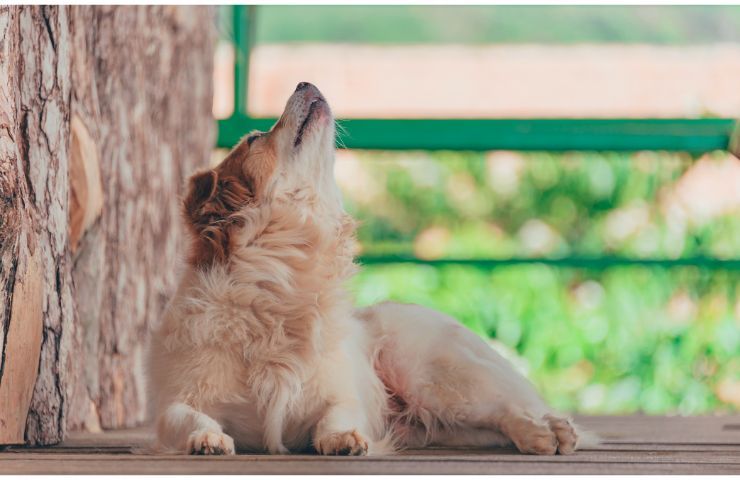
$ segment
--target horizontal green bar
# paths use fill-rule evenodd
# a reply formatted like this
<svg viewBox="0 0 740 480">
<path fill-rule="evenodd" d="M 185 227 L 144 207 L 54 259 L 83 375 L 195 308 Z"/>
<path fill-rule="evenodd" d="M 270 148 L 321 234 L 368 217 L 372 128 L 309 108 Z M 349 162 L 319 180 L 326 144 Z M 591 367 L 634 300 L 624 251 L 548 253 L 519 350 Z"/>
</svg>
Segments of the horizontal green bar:
<svg viewBox="0 0 740 480">
<path fill-rule="evenodd" d="M 361 264 L 368 265 L 410 263 L 436 266 L 449 265 L 458 265 L 485 268 L 527 264 L 538 264 L 593 269 L 601 269 L 617 266 L 683 267 L 688 266 L 700 267 L 713 270 L 740 270 L 740 259 L 720 259 L 709 257 L 696 257 L 672 259 L 644 259 L 620 257 L 574 257 L 552 258 L 525 258 L 527 257 L 496 259 L 439 259 L 429 260 L 403 255 L 383 255 L 381 256 L 360 256 L 358 259 Z"/>
<path fill-rule="evenodd" d="M 735 123 L 735 119 L 348 119 L 339 121 L 346 131 L 338 141 L 338 146 L 355 149 L 404 150 L 465 150 L 474 151 L 497 150 L 547 151 L 628 151 L 651 150 L 682 151 L 697 153 L 728 149 Z M 231 148 L 245 135 L 253 130 L 269 130 L 276 119 L 235 116 L 219 122 L 218 147 Z"/>
</svg>

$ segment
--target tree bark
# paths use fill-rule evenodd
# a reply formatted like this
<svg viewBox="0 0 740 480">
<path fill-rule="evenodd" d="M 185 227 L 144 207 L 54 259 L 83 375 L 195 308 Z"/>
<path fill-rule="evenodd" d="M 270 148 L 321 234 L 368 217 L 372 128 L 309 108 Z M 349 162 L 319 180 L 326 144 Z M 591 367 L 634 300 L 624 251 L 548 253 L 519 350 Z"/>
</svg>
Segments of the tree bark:
<svg viewBox="0 0 740 480">
<path fill-rule="evenodd" d="M 143 364 L 144 340 L 149 325 L 156 320 L 174 286 L 177 264 L 184 243 L 178 202 L 188 174 L 196 168 L 207 164 L 216 131 L 212 116 L 212 60 L 215 37 L 212 8 L 170 7 L 0 7 L 0 340 L 0 443 L 50 444 L 60 441 L 68 430 L 130 427 L 146 418 Z"/>
</svg>

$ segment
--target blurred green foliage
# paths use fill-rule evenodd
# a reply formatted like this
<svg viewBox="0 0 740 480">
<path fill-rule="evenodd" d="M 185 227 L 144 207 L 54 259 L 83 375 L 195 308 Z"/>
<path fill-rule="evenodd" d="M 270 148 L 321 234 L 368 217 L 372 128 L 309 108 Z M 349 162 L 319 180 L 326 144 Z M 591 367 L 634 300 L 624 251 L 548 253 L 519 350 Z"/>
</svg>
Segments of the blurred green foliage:
<svg viewBox="0 0 740 480">
<path fill-rule="evenodd" d="M 578 256 L 613 254 L 637 257 L 672 258 L 704 255 L 721 258 L 737 258 L 740 251 L 740 216 L 720 215 L 708 221 L 692 217 L 694 210 L 685 208 L 685 198 L 674 195 L 672 187 L 693 162 L 689 155 L 645 152 L 633 155 L 621 153 L 533 153 L 525 155 L 506 152 L 491 153 L 451 152 L 399 154 L 387 152 L 361 153 L 352 176 L 357 185 L 347 193 L 347 202 L 364 223 L 359 239 L 367 245 L 365 253 L 414 253 L 414 244 L 421 248 L 420 235 L 431 225 L 439 228 L 430 232 L 430 241 L 440 237 L 446 255 L 457 257 Z M 726 155 L 718 153 L 705 162 L 722 162 Z M 703 198 L 694 198 L 695 203 L 702 204 Z"/>
<path fill-rule="evenodd" d="M 367 43 L 384 44 L 395 43 L 564 43 L 599 42 L 685 44 L 740 41 L 740 7 L 736 6 L 412 6 L 260 6 L 258 9 L 256 43 L 310 42 Z"/>
<path fill-rule="evenodd" d="M 740 307 L 737 272 L 696 268 L 615 267 L 599 271 L 531 265 L 507 266 L 489 270 L 458 266 L 399 265 L 365 266 L 354 284 L 358 302 L 364 305 L 387 299 L 424 304 L 451 314 L 484 338 L 493 338 L 523 358 L 530 377 L 557 408 L 590 413 L 696 413 L 736 409 L 740 404 Z M 489 155 L 466 152 L 412 153 L 356 152 L 338 160 L 338 175 L 349 211 L 362 222 L 359 234 L 365 253 L 405 252 L 429 258 L 590 255 L 616 254 L 639 257 L 668 258 L 696 255 L 740 257 L 740 217 L 736 211 L 698 219 L 676 202 L 676 184 L 694 163 L 689 156 L 663 153 L 613 154 L 578 153 L 564 154 L 498 152 Z M 726 162 L 722 153 L 702 162 Z"/>
<path fill-rule="evenodd" d="M 514 359 L 556 408 L 587 413 L 700 413 L 740 409 L 740 299 L 737 272 L 684 267 L 677 268 L 615 267 L 599 271 L 531 265 L 507 266 L 489 270 L 452 265 L 441 267 L 397 264 L 364 267 L 352 285 L 361 306 L 387 299 L 424 304 L 451 314 Z M 642 152 L 634 155 L 581 153 L 486 154 L 458 152 L 358 152 L 338 161 L 338 171 L 348 210 L 362 222 L 359 234 L 365 253 L 407 253 L 429 258 L 453 257 L 578 256 L 620 255 L 636 257 L 673 258 L 704 255 L 725 258 L 740 258 L 740 211 L 715 213 L 704 219 L 689 207 L 703 198 L 676 199 L 675 188 L 694 162 L 688 155 Z M 405 43 L 617 43 L 692 44 L 740 41 L 740 6 L 259 6 L 256 19 L 256 43 L 317 42 L 394 44 Z M 230 37 L 228 9 L 222 9 L 219 24 L 223 36 Z"/>
</svg>

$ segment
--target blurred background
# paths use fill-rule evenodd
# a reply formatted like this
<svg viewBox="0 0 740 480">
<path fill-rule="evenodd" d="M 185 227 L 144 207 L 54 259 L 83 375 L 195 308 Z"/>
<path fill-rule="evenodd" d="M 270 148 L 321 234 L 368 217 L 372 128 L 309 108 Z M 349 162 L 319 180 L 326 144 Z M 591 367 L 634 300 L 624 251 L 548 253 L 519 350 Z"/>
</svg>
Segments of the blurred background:
<svg viewBox="0 0 740 480">
<path fill-rule="evenodd" d="M 740 7 L 590 7 L 255 6 L 253 39 L 246 101 L 251 117 L 277 117 L 298 81 L 311 81 L 322 90 L 339 118 L 675 118 L 740 117 Z M 335 171 L 349 212 L 362 222 L 359 233 L 363 254 L 412 256 L 429 260 L 449 258 L 481 259 L 586 257 L 590 258 L 673 259 L 702 257 L 740 259 L 740 161 L 723 151 L 698 156 L 667 152 L 606 153 L 370 151 L 339 150 Z M 381 264 L 365 266 L 352 285 L 361 306 L 388 299 L 424 304 L 453 315 L 503 353 L 527 374 L 555 407 L 580 413 L 607 414 L 642 412 L 696 414 L 740 409 L 740 306 L 738 270 L 704 266 L 616 265 L 597 261 L 587 268 L 556 264 L 466 265 Z M 218 18 L 221 39 L 216 50 L 214 116 L 222 120 L 234 112 L 234 52 L 230 8 L 223 7 Z M 214 162 L 225 154 L 216 150 Z"/>
</svg>

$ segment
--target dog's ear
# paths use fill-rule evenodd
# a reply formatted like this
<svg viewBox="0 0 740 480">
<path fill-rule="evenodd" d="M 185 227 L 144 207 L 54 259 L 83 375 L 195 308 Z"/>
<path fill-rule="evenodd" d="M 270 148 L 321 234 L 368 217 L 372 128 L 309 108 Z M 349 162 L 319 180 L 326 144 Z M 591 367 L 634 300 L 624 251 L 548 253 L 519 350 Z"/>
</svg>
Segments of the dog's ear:
<svg viewBox="0 0 740 480">
<path fill-rule="evenodd" d="M 242 223 L 238 214 L 241 208 L 254 199 L 248 184 L 241 175 L 237 176 L 220 174 L 216 169 L 192 175 L 189 184 L 189 190 L 183 203 L 185 221 L 194 236 L 190 260 L 192 264 L 201 266 L 224 261 L 228 258 L 233 230 Z"/>
<path fill-rule="evenodd" d="M 192 176 L 190 180 L 189 191 L 185 201 L 185 209 L 187 214 L 194 213 L 200 207 L 215 196 L 217 188 L 218 178 L 218 174 L 214 169 L 208 171 L 199 173 Z"/>
</svg>

